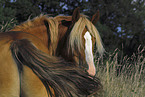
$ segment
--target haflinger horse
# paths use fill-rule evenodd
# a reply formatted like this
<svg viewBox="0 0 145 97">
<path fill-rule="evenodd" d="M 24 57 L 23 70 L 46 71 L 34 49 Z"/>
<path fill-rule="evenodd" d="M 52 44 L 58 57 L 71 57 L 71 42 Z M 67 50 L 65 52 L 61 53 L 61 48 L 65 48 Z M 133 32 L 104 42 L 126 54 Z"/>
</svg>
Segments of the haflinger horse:
<svg viewBox="0 0 145 97">
<path fill-rule="evenodd" d="M 8 32 L 1 32 L 0 35 L 0 92 L 0 97 L 50 97 L 48 96 L 54 97 L 58 97 L 87 96 L 97 92 L 102 88 L 99 78 L 94 78 L 88 74 L 82 69 L 74 65 L 77 64 L 72 61 L 66 60 L 58 49 L 60 47 L 64 51 L 65 47 L 61 47 L 60 45 L 65 43 L 65 41 L 61 41 L 66 39 L 65 35 L 69 34 L 70 39 L 71 35 L 66 27 L 69 22 L 65 22 L 68 17 L 66 19 L 57 17 L 58 18 L 49 18 L 46 16 L 40 16 L 31 21 L 31 19 L 22 24 L 17 26 Z M 75 10 L 72 16 L 71 27 L 75 26 L 76 20 L 78 19 L 77 15 L 78 9 Z M 67 54 L 71 58 L 72 53 L 69 54 L 71 55 Z M 61 31 L 62 29 L 67 32 Z M 81 37 L 85 37 L 86 33 L 85 36 L 81 35 Z M 84 44 L 77 44 L 80 45 L 86 45 Z M 75 49 L 73 49 L 76 54 Z M 76 43 L 73 45 L 76 46 Z"/>
</svg>

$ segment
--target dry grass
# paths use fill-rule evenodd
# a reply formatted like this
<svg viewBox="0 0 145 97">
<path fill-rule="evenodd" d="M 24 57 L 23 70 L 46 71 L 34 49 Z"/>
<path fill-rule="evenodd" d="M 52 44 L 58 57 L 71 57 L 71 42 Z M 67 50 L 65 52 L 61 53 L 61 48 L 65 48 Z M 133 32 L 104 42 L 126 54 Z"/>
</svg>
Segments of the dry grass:
<svg viewBox="0 0 145 97">
<path fill-rule="evenodd" d="M 0 32 L 4 32 L 8 31 L 13 27 L 15 26 L 16 20 L 14 18 L 9 21 L 5 22 L 3 21 L 0 25 Z"/>
<path fill-rule="evenodd" d="M 97 75 L 101 80 L 104 88 L 104 97 L 145 97 L 145 57 L 143 54 L 144 51 L 145 53 L 145 48 L 141 49 L 143 50 L 138 50 L 137 54 L 134 54 L 130 57 L 124 56 L 126 57 L 124 57 L 118 61 L 118 52 L 111 55 L 109 55 L 109 57 L 106 61 L 104 67 L 104 61 L 100 58 L 97 59 L 96 64 L 98 70 Z M 122 68 L 118 74 L 117 73 L 118 67 L 119 69 L 122 65 Z"/>
</svg>

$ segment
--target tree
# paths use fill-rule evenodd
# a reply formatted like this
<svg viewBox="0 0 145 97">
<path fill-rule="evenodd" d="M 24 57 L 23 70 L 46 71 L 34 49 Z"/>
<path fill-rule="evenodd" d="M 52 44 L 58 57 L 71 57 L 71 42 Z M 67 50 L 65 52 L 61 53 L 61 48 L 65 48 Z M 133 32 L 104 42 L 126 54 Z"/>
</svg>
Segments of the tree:
<svg viewBox="0 0 145 97">
<path fill-rule="evenodd" d="M 35 6 L 32 2 L 31 4 L 31 0 L 17 0 L 13 2 L 8 2 L 6 3 L 6 7 L 9 7 L 16 10 L 16 12 L 15 16 L 17 20 L 19 23 L 25 21 L 30 17 L 34 17 L 40 14 L 39 6 Z"/>
<path fill-rule="evenodd" d="M 145 39 L 145 16 L 145 5 L 144 7 L 145 1 L 143 0 L 110 0 L 112 1 L 106 0 L 88 0 L 87 12 L 91 15 L 93 14 L 95 10 L 93 9 L 99 9 L 101 14 L 100 19 L 100 23 L 97 25 L 101 34 L 101 35 L 103 38 L 104 43 L 108 51 L 115 50 L 113 49 L 117 48 L 121 49 L 123 44 L 123 50 L 124 54 L 132 55 L 133 52 L 137 52 L 136 51 L 139 45 L 145 46 L 145 42 L 142 40 Z"/>
<path fill-rule="evenodd" d="M 16 10 L 11 8 L 12 7 L 7 7 L 6 4 L 8 1 L 6 0 L 0 0 L 0 27 L 1 31 L 7 31 L 5 30 L 14 26 L 15 25 L 13 24 L 18 22 L 13 18 L 15 18 Z M 9 22 L 14 22 L 12 24 Z"/>
</svg>

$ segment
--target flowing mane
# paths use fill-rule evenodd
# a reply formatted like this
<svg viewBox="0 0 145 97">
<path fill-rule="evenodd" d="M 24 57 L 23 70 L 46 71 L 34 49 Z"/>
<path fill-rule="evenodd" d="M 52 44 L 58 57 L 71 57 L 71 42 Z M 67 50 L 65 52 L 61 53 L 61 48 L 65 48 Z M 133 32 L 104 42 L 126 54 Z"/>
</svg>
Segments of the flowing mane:
<svg viewBox="0 0 145 97">
<path fill-rule="evenodd" d="M 82 33 L 85 27 L 87 28 L 90 33 L 95 39 L 98 52 L 101 54 L 104 52 L 104 47 L 103 49 L 102 41 L 100 37 L 99 33 L 95 26 L 89 21 L 85 15 L 81 15 L 80 19 L 76 22 L 72 29 L 70 33 L 69 43 L 68 44 L 69 50 L 73 51 L 72 52 L 76 50 L 77 49 L 80 53 L 83 48 L 84 50 L 84 47 L 82 41 L 82 34 L 84 33 Z"/>
<path fill-rule="evenodd" d="M 54 55 L 55 53 L 56 47 L 57 49 L 58 35 L 58 24 L 59 26 L 57 19 L 56 19 L 52 17 L 48 17 L 48 15 L 41 15 L 37 17 L 35 17 L 35 18 L 31 20 L 29 19 L 25 22 L 19 25 L 14 27 L 11 31 L 20 31 L 27 32 L 34 35 L 35 36 L 36 36 L 41 39 L 45 42 L 46 42 L 46 39 L 48 43 L 44 43 L 49 47 L 47 48 L 51 51 L 50 55 Z"/>
</svg>

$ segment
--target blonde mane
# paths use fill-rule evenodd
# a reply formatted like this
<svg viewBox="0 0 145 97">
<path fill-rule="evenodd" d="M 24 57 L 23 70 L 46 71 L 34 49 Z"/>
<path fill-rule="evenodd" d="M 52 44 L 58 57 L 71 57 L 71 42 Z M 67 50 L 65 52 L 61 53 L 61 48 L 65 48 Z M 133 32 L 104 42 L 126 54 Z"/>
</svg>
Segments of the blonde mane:
<svg viewBox="0 0 145 97">
<path fill-rule="evenodd" d="M 61 20 L 71 21 L 72 20 L 72 16 L 59 16 L 59 15 L 54 18 L 57 19 L 58 22 L 61 22 Z"/>
<path fill-rule="evenodd" d="M 58 43 L 58 27 L 59 23 L 58 23 L 57 19 L 53 18 L 48 18 L 50 19 L 47 19 L 49 25 L 50 35 L 50 39 L 51 41 L 49 50 L 50 48 L 53 52 L 53 56 L 56 52 L 56 50 Z"/>
<path fill-rule="evenodd" d="M 41 26 L 46 26 L 49 30 L 50 40 L 49 38 L 50 42 L 49 47 L 48 47 L 51 53 L 50 52 L 51 56 L 53 53 L 54 55 L 57 47 L 58 39 L 58 27 L 59 23 L 58 23 L 57 19 L 56 19 L 52 17 L 48 17 L 48 15 L 41 15 L 37 17 L 35 17 L 35 18 L 31 20 L 29 19 L 25 22 L 21 24 L 14 27 L 11 31 L 22 31 L 27 32 L 31 34 L 31 31 L 34 31 L 30 29 L 32 29 L 38 27 L 38 29 L 37 31 L 45 31 L 43 30 L 38 30 L 40 29 L 41 29 Z M 47 25 L 45 23 L 46 21 L 48 25 L 48 28 Z M 48 33 L 47 30 L 46 32 Z M 42 37 L 44 36 L 39 36 Z"/>
<path fill-rule="evenodd" d="M 84 48 L 82 41 L 82 33 L 85 27 L 87 27 L 87 29 L 90 33 L 95 39 L 98 52 L 101 54 L 103 54 L 104 50 L 102 43 L 102 41 L 100 37 L 99 33 L 95 26 L 87 19 L 85 15 L 81 15 L 80 19 L 77 21 L 71 31 L 69 41 L 69 46 L 68 44 L 69 48 L 69 51 L 71 48 L 72 52 L 76 49 L 80 52 L 85 49 Z"/>
</svg>

